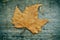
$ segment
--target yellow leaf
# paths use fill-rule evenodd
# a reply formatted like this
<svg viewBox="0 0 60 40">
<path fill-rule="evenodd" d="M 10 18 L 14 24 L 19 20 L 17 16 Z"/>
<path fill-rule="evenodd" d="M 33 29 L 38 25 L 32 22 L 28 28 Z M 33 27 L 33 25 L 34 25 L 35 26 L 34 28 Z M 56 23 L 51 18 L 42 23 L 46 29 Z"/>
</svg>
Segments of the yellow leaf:
<svg viewBox="0 0 60 40">
<path fill-rule="evenodd" d="M 31 31 L 34 35 L 34 33 L 39 33 L 37 32 L 41 31 L 42 26 L 44 26 L 44 24 L 45 24 L 49 21 L 46 19 L 39 19 L 38 16 L 38 10 L 39 6 L 43 5 L 41 4 L 37 4 L 30 6 L 25 8 L 25 9 L 22 13 L 21 11 L 16 5 L 16 10 L 15 8 L 14 14 L 12 18 L 12 24 L 16 25 L 15 26 L 15 28 L 24 28 L 24 27 Z"/>
</svg>

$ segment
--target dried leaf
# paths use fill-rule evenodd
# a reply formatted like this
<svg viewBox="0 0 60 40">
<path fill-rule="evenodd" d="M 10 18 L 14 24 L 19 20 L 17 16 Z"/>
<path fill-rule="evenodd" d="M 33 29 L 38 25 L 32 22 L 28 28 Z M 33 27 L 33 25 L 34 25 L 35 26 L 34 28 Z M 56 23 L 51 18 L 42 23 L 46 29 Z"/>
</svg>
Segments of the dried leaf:
<svg viewBox="0 0 60 40">
<path fill-rule="evenodd" d="M 44 26 L 44 24 L 45 24 L 49 21 L 46 19 L 39 19 L 38 16 L 38 9 L 40 5 L 41 7 L 41 4 L 37 4 L 27 7 L 26 8 L 22 13 L 20 9 L 19 11 L 19 9 L 16 5 L 16 8 L 14 12 L 14 14 L 12 18 L 12 24 L 14 24 L 16 28 L 23 28 L 24 27 L 31 31 L 33 33 L 39 33 L 37 32 L 41 31 L 42 26 Z"/>
</svg>

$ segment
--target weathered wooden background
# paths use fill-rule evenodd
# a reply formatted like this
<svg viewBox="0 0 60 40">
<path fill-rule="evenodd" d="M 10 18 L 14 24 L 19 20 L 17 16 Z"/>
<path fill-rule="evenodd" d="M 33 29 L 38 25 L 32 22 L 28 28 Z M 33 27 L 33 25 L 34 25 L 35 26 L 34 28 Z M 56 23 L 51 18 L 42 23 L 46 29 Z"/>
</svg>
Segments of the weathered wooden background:
<svg viewBox="0 0 60 40">
<path fill-rule="evenodd" d="M 58 0 L 0 0 L 0 40 L 60 40 L 60 1 Z M 39 19 L 41 17 L 42 18 L 46 18 L 50 21 L 42 28 L 42 32 L 39 33 L 34 35 L 31 33 L 29 33 L 31 32 L 25 29 L 25 32 L 24 30 L 24 29 L 18 29 L 14 28 L 14 27 L 11 23 L 11 18 L 12 18 L 15 7 L 18 5 L 18 7 L 22 10 L 20 11 L 24 11 L 25 7 L 29 5 L 37 4 L 38 3 L 41 4 L 39 3 L 43 4 L 43 5 L 41 9 L 39 7 L 39 11 L 38 10 L 39 14 Z M 42 10 L 44 10 L 44 12 L 40 12 Z M 23 33 L 21 33 L 22 31 Z M 23 31 L 24 31 L 24 32 L 23 32 Z"/>
</svg>

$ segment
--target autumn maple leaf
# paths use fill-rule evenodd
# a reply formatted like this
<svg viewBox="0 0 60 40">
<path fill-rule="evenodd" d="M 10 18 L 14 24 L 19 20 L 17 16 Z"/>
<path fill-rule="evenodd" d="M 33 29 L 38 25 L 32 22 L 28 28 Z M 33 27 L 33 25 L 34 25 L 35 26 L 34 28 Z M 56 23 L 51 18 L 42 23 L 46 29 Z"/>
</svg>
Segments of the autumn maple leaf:
<svg viewBox="0 0 60 40">
<path fill-rule="evenodd" d="M 45 25 L 43 24 L 46 24 L 48 21 L 45 19 L 39 19 L 38 16 L 38 9 L 40 5 L 41 7 L 41 4 L 37 4 L 30 6 L 25 8 L 25 9 L 22 13 L 21 10 L 16 6 L 15 12 L 14 10 L 14 14 L 12 18 L 12 25 L 13 23 L 15 27 L 18 28 L 24 28 L 24 27 L 31 31 L 33 33 L 39 33 L 37 32 L 41 31 L 41 27 Z"/>
</svg>

